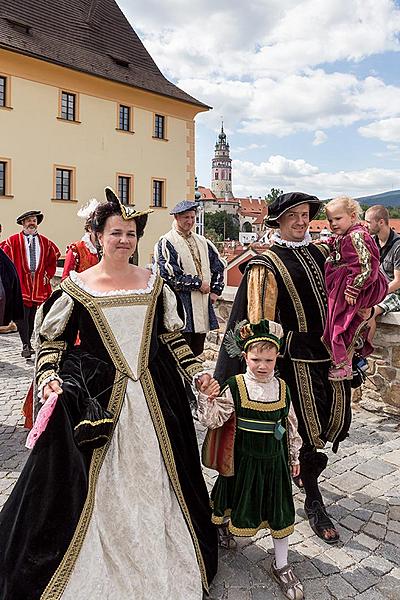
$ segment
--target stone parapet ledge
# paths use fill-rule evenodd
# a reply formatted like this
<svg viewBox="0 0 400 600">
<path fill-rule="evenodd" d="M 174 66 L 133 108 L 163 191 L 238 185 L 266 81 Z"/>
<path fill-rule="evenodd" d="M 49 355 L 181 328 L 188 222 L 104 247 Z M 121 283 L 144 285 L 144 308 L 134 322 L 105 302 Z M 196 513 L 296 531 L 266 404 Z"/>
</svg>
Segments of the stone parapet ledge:
<svg viewBox="0 0 400 600">
<path fill-rule="evenodd" d="M 368 376 L 364 385 L 353 393 L 353 402 L 357 402 L 365 409 L 389 414 L 400 415 L 400 312 L 393 312 L 379 319 L 374 340 L 374 351 L 368 358 Z"/>
</svg>

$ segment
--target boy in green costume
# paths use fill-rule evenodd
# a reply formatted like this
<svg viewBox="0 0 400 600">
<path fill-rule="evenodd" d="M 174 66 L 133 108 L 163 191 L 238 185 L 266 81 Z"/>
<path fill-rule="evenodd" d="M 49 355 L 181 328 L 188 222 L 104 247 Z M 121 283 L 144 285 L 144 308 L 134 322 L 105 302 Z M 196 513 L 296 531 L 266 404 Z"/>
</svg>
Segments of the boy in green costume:
<svg viewBox="0 0 400 600">
<path fill-rule="evenodd" d="M 256 324 L 245 321 L 237 324 L 233 332 L 226 336 L 225 345 L 231 358 L 241 353 L 247 364 L 246 373 L 232 377 L 225 383 L 219 396 L 199 394 L 199 421 L 209 428 L 203 447 L 203 465 L 218 470 L 219 476 L 211 493 L 213 512 L 212 521 L 219 526 L 220 545 L 229 548 L 237 546 L 233 536 L 254 536 L 260 529 L 269 528 L 273 539 L 275 555 L 271 571 L 288 600 L 303 600 L 303 586 L 288 563 L 288 537 L 294 530 L 295 513 L 292 495 L 291 477 L 299 474 L 299 450 L 303 442 L 297 432 L 297 420 L 290 402 L 290 394 L 285 382 L 275 376 L 274 370 L 283 334 L 282 326 L 272 321 L 263 320 Z"/>
</svg>

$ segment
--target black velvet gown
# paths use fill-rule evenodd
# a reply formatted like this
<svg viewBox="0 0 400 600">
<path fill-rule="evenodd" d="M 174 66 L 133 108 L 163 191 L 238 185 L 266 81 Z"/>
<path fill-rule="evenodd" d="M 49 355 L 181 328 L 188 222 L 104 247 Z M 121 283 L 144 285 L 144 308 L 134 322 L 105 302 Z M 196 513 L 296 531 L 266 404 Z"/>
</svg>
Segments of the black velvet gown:
<svg viewBox="0 0 400 600">
<path fill-rule="evenodd" d="M 11 495 L 0 514 L 0 599 L 5 600 L 33 600 L 62 597 L 76 565 L 94 514 L 101 513 L 102 507 L 96 505 L 97 486 L 118 432 L 120 418 L 129 400 L 134 421 L 135 405 L 127 391 L 133 380 L 139 381 L 147 405 L 169 483 L 177 500 L 192 546 L 186 550 L 195 554 L 199 571 L 200 588 L 207 589 L 217 569 L 217 548 L 216 533 L 211 523 L 208 495 L 202 475 L 194 426 L 183 383 L 182 376 L 189 380 L 201 369 L 179 333 L 167 331 L 162 280 L 157 277 L 150 293 L 101 299 L 93 297 L 68 278 L 43 306 L 40 350 L 38 357 L 36 378 L 39 387 L 55 373 L 62 379 L 63 393 L 59 398 L 50 422 L 33 449 Z M 137 373 L 132 373 L 104 316 L 106 310 L 120 311 L 128 304 L 134 305 L 138 311 L 145 305 Z M 74 436 L 74 428 L 81 420 L 88 396 L 96 399 L 112 413 L 114 421 L 113 437 L 103 446 L 96 449 L 78 448 Z M 130 468 L 127 492 L 116 490 L 124 500 L 134 487 L 135 474 Z M 129 572 L 122 574 L 126 580 L 137 578 L 134 555 Z M 155 573 L 160 566 L 160 557 L 154 556 L 150 567 Z M 147 550 L 148 539 L 141 539 L 135 551 Z M 130 550 L 123 528 L 119 533 L 121 542 Z M 45 318 L 58 311 L 61 319 L 53 321 Z M 161 533 L 164 515 L 159 514 Z M 114 510 L 117 517 L 119 509 L 117 501 Z M 151 480 L 155 475 L 150 472 L 145 474 Z M 124 447 L 117 450 L 124 457 Z M 80 346 L 75 344 L 79 332 Z M 92 589 L 93 597 L 101 597 Z M 117 556 L 119 544 L 114 544 Z"/>
</svg>

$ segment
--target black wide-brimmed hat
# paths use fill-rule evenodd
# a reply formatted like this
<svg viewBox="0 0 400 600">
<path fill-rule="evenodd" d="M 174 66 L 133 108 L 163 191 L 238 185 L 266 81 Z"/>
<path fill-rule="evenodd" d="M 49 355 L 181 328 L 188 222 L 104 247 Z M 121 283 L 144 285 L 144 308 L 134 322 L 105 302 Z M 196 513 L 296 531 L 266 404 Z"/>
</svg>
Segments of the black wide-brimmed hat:
<svg viewBox="0 0 400 600">
<path fill-rule="evenodd" d="M 25 219 L 32 216 L 36 216 L 37 218 L 37 224 L 40 224 L 43 220 L 44 216 L 41 211 L 37 210 L 32 210 L 24 213 L 19 216 L 16 220 L 17 224 L 22 225 L 24 220 Z"/>
<path fill-rule="evenodd" d="M 282 194 L 271 203 L 268 207 L 268 214 L 265 219 L 265 223 L 268 227 L 275 228 L 279 228 L 279 218 L 288 210 L 304 203 L 308 203 L 310 208 L 309 207 L 310 220 L 314 219 L 320 209 L 322 203 L 316 196 L 312 196 L 305 193 L 297 192 L 288 193 Z"/>
<path fill-rule="evenodd" d="M 129 220 L 137 218 L 141 216 L 150 214 L 150 213 L 154 212 L 153 209 L 137 210 L 134 207 L 134 205 L 129 205 L 123 204 L 113 189 L 109 186 L 106 186 L 104 192 L 105 190 L 105 195 L 108 202 L 115 204 L 119 206 L 121 210 L 122 218 L 125 220 Z"/>
</svg>

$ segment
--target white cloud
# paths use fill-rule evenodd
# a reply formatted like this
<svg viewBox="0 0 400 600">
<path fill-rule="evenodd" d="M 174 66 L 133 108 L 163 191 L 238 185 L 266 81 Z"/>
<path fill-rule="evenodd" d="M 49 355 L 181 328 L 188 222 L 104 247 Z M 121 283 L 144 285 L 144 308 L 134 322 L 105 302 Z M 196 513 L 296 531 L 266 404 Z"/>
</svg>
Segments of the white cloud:
<svg viewBox="0 0 400 600">
<path fill-rule="evenodd" d="M 313 145 L 316 146 L 320 145 L 324 143 L 325 143 L 328 138 L 328 137 L 325 132 L 324 132 L 321 130 L 316 130 L 314 136 Z"/>
<path fill-rule="evenodd" d="M 267 76 L 282 77 L 308 67 L 340 60 L 360 60 L 367 56 L 388 50 L 399 50 L 399 45 L 396 35 L 400 28 L 400 12 L 394 0 L 295 0 L 251 0 L 247 2 L 222 0 L 216 3 L 209 0 L 192 0 L 189 11 L 185 0 L 170 0 L 166 3 L 155 0 L 138 3 L 131 0 L 122 0 L 120 4 L 152 55 L 163 71 L 177 78 L 198 77 L 210 78 L 216 75 L 226 79 L 235 78 L 256 79 Z"/>
<path fill-rule="evenodd" d="M 237 196 L 252 195 L 256 197 L 265 195 L 271 187 L 277 187 L 286 191 L 302 191 L 320 196 L 322 198 L 327 198 L 342 194 L 349 194 L 355 196 L 367 195 L 400 187 L 400 174 L 399 170 L 371 168 L 352 171 L 322 172 L 315 166 L 308 163 L 301 159 L 297 160 L 291 160 L 281 156 L 270 156 L 268 161 L 257 164 L 247 161 L 234 160 L 233 167 L 234 192 Z M 240 184 L 234 184 L 237 180 Z"/>
<path fill-rule="evenodd" d="M 362 136 L 370 138 L 377 138 L 385 142 L 397 142 L 400 138 L 400 117 L 395 118 L 384 119 L 359 128 L 359 132 Z"/>
</svg>

